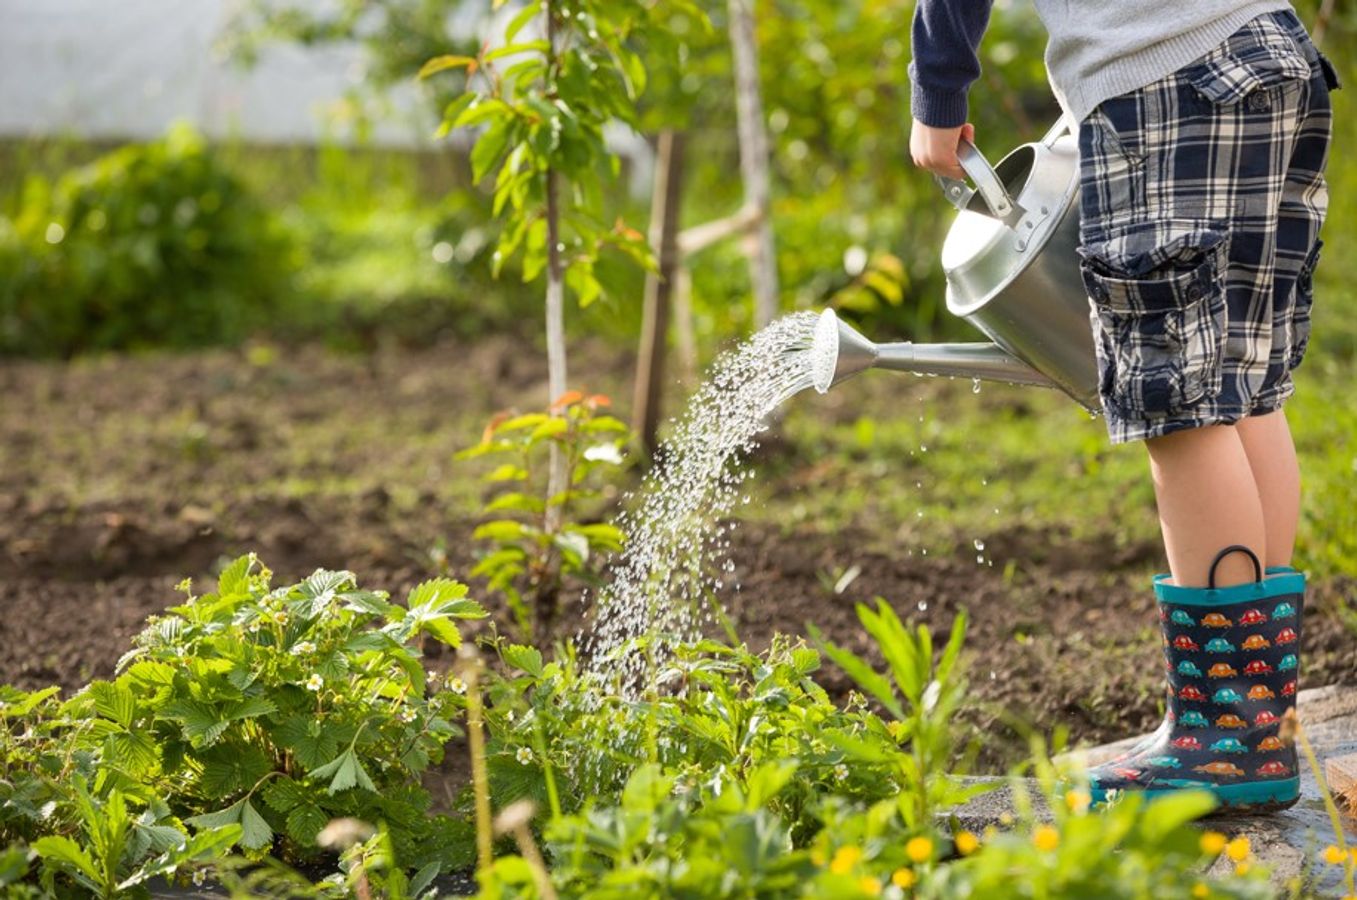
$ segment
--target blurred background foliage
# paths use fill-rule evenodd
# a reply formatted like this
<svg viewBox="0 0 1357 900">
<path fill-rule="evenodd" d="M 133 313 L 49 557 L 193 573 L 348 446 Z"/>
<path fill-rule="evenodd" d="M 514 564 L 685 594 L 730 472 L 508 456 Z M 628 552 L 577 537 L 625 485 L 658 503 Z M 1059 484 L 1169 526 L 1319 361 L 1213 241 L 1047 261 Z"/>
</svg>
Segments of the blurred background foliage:
<svg viewBox="0 0 1357 900">
<path fill-rule="evenodd" d="M 446 141 L 425 154 L 364 148 L 362 122 L 381 111 L 385 89 L 409 82 L 422 61 L 438 53 L 475 52 L 471 20 L 456 0 L 342 0 L 322 15 L 303 5 L 245 4 L 226 42 L 244 62 L 273 43 L 360 42 L 369 58 L 369 80 L 347 106 L 358 142 L 310 148 L 259 147 L 230 142 L 208 147 L 184 128 L 143 147 L 109 148 L 66 139 L 7 143 L 0 147 L 0 353 L 66 355 L 93 350 L 237 342 L 253 331 L 362 349 L 384 341 L 414 343 L 507 330 L 537 342 L 540 296 L 511 268 L 494 280 L 489 273 L 494 238 L 487 185 L 472 185 L 460 146 Z M 931 180 L 908 163 L 909 28 L 913 5 L 896 0 L 832 3 L 815 0 L 759 0 L 756 9 L 765 110 L 772 144 L 774 218 L 783 309 L 836 306 L 874 335 L 923 339 L 969 337 L 970 327 L 946 314 L 937 253 L 950 215 Z M 688 47 L 678 67 L 655 60 L 640 117 L 648 139 L 663 126 L 682 128 L 690 141 L 682 223 L 693 225 L 734 213 L 742 200 L 725 4 L 707 0 L 711 29 L 674 19 Z M 1029 4 L 998 0 L 982 51 L 984 74 L 973 90 L 971 108 L 981 147 L 993 157 L 1042 134 L 1057 115 L 1040 58 L 1045 35 Z M 690 259 L 695 332 L 704 355 L 751 329 L 748 268 L 736 240 L 727 240 Z M 1337 311 L 1352 302 L 1354 258 L 1334 251 L 1321 268 L 1318 345 L 1349 360 L 1357 350 L 1357 321 Z M 571 329 L 630 343 L 639 328 L 642 273 L 619 263 L 614 298 L 568 315 Z M 1332 207 L 1325 240 L 1337 249 L 1356 228 L 1357 162 L 1340 150 L 1331 161 Z M 1323 26 L 1323 47 L 1350 80 L 1357 11 L 1339 1 Z M 623 174 L 609 201 L 630 224 L 645 223 L 649 191 Z M 434 115 L 461 86 L 459 74 L 429 81 L 426 98 Z M 1336 95 L 1339 148 L 1351 145 L 1357 129 L 1344 91 Z M 1297 11 L 1313 28 L 1320 13 L 1318 0 L 1301 0 Z"/>
</svg>

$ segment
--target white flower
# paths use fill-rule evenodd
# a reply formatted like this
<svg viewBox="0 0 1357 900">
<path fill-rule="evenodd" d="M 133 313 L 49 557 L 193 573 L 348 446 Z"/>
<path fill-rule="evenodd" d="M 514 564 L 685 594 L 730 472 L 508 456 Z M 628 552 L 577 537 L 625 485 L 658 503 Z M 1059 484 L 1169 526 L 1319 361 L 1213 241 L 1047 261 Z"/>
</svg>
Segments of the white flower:
<svg viewBox="0 0 1357 900">
<path fill-rule="evenodd" d="M 583 454 L 584 459 L 590 461 L 599 461 L 617 465 L 622 463 L 623 459 L 616 445 L 612 443 L 604 443 L 592 446 L 586 449 Z"/>
<path fill-rule="evenodd" d="M 511 709 L 507 711 L 506 718 L 509 723 L 514 723 L 516 719 L 516 714 L 514 710 Z"/>
<path fill-rule="evenodd" d="M 447 685 L 448 689 L 457 694 L 465 694 L 467 688 L 465 682 L 459 677 L 453 676 L 448 680 Z"/>
<path fill-rule="evenodd" d="M 307 641 L 302 641 L 295 644 L 291 650 L 292 654 L 297 655 L 310 654 L 316 652 L 316 646 L 313 642 Z"/>
<path fill-rule="evenodd" d="M 403 707 L 397 714 L 398 720 L 404 723 L 409 723 L 415 720 L 417 716 L 416 712 L 413 708 L 407 707 Z"/>
<path fill-rule="evenodd" d="M 206 878 L 205 872 L 201 869 L 195 869 L 192 874 L 192 881 L 195 886 L 200 886 L 205 882 Z"/>
<path fill-rule="evenodd" d="M 250 633 L 258 633 L 261 627 L 260 621 L 256 619 L 248 624 L 247 629 Z"/>
<path fill-rule="evenodd" d="M 285 625 L 288 623 L 289 617 L 286 610 L 279 610 L 273 614 L 272 618 L 275 623 L 279 625 Z"/>
<path fill-rule="evenodd" d="M 323 678 L 318 674 L 313 673 L 307 680 L 306 685 L 307 689 L 314 692 L 319 692 L 322 688 L 324 684 Z"/>
<path fill-rule="evenodd" d="M 534 755 L 531 749 L 527 747 L 520 747 L 516 753 L 516 759 L 523 765 L 528 765 L 534 760 Z"/>
<path fill-rule="evenodd" d="M 837 780 L 842 781 L 846 780 L 850 774 L 848 766 L 843 763 L 835 765 L 834 773 Z"/>
</svg>

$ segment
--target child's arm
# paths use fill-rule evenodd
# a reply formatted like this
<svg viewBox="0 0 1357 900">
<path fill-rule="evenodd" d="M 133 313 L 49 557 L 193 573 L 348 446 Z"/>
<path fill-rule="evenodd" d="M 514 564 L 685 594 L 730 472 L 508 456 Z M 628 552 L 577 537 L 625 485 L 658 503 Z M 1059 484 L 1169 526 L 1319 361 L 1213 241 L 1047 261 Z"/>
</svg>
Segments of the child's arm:
<svg viewBox="0 0 1357 900">
<path fill-rule="evenodd" d="M 967 123 L 967 92 L 981 72 L 976 51 L 988 23 L 992 0 L 918 0 L 912 27 L 913 60 L 909 68 L 912 85 L 911 105 L 914 122 L 911 134 L 911 154 L 916 165 L 936 173 L 958 178 L 965 177 L 955 155 L 961 137 L 973 140 L 974 130 Z"/>
</svg>

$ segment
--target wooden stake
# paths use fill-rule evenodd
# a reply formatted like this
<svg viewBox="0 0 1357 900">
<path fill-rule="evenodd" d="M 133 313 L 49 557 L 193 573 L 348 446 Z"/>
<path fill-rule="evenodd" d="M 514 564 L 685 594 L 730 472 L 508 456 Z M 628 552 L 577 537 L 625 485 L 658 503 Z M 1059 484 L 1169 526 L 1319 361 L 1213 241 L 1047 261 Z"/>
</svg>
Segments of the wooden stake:
<svg viewBox="0 0 1357 900">
<path fill-rule="evenodd" d="M 778 284 L 773 233 L 770 218 L 769 144 L 764 120 L 759 79 L 757 49 L 751 0 L 729 0 L 729 28 L 735 70 L 738 132 L 741 167 L 746 207 L 751 208 L 760 218 L 759 229 L 746 241 L 755 305 L 755 325 L 760 328 L 768 324 L 778 313 Z"/>
<path fill-rule="evenodd" d="M 665 129 L 658 137 L 656 172 L 652 201 L 649 241 L 658 251 L 658 271 L 647 274 L 644 297 L 643 320 L 635 380 L 633 404 L 633 424 L 647 453 L 653 455 L 657 445 L 657 433 L 661 412 L 667 336 L 670 318 L 670 300 L 679 264 L 678 227 L 683 161 L 683 133 Z"/>
</svg>

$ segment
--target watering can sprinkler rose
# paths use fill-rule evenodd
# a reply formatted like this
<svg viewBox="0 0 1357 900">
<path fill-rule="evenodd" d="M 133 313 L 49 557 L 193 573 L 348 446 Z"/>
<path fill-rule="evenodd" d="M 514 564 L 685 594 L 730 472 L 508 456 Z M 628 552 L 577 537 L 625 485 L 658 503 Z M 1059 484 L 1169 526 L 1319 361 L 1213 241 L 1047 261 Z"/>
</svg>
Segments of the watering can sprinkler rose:
<svg viewBox="0 0 1357 900">
<path fill-rule="evenodd" d="M 1090 411 L 1101 410 L 1088 300 L 1079 270 L 1078 157 L 1077 143 L 1062 119 L 1040 141 L 1019 146 L 993 167 L 971 143 L 962 144 L 959 161 L 976 186 L 974 190 L 961 181 L 937 178 L 947 198 L 959 211 L 942 247 L 942 264 L 947 280 L 946 302 L 950 313 L 963 317 L 991 338 L 992 343 L 873 343 L 826 309 L 818 324 L 813 345 L 815 387 L 822 392 L 866 368 L 880 368 L 924 374 L 956 376 L 1058 388 Z"/>
</svg>

